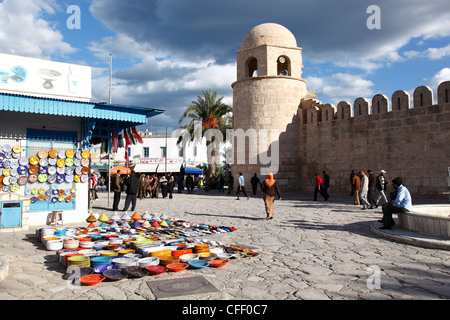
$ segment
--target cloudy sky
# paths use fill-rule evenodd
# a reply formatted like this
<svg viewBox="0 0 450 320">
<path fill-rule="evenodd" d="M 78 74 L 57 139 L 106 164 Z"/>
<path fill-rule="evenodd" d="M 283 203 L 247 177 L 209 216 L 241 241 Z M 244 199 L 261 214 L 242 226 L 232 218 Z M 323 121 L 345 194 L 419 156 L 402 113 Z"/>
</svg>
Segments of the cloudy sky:
<svg viewBox="0 0 450 320">
<path fill-rule="evenodd" d="M 246 33 L 256 25 L 269 22 L 282 24 L 295 35 L 299 47 L 303 48 L 303 76 L 308 82 L 308 90 L 317 92 L 319 100 L 337 105 L 340 100 L 352 101 L 361 96 L 370 99 L 379 92 L 389 97 L 397 90 L 413 91 L 419 85 L 428 85 L 435 91 L 439 83 L 450 79 L 450 7 L 444 0 L 341 0 L 146 0 L 0 0 L 0 52 L 56 61 L 88 65 L 93 68 L 92 101 L 108 101 L 109 54 L 113 53 L 113 82 L 112 103 L 159 108 L 166 110 L 164 114 L 150 119 L 147 129 L 163 131 L 165 126 L 175 130 L 180 116 L 191 101 L 208 89 L 219 91 L 225 102 L 232 105 L 231 83 L 236 80 L 236 54 Z M 67 10 L 72 4 L 80 8 L 80 29 L 69 29 L 67 22 L 74 12 Z M 376 4 L 380 10 L 379 20 L 373 20 L 373 11 L 366 12 L 371 4 Z M 380 29 L 367 28 L 367 21 L 379 23 Z"/>
</svg>

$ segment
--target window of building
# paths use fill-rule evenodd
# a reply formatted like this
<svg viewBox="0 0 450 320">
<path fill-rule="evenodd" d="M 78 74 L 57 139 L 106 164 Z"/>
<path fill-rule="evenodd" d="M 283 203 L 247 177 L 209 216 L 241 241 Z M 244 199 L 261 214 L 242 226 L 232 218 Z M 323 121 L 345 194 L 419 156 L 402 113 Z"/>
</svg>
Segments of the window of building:
<svg viewBox="0 0 450 320">
<path fill-rule="evenodd" d="M 288 57 L 284 56 L 280 56 L 277 61 L 277 74 L 283 76 L 288 76 L 291 74 L 290 65 L 290 60 Z"/>
<path fill-rule="evenodd" d="M 252 57 L 248 59 L 246 64 L 247 72 L 247 76 L 250 77 L 254 77 L 258 75 L 258 66 L 257 59 L 253 57 Z"/>
<path fill-rule="evenodd" d="M 149 147 L 143 147 L 143 157 L 149 157 Z"/>
<path fill-rule="evenodd" d="M 165 158 L 166 156 L 166 147 L 160 147 L 161 153 L 161 157 Z"/>
<path fill-rule="evenodd" d="M 179 152 L 178 156 L 181 157 L 183 157 L 184 153 L 184 148 L 179 148 Z"/>
</svg>

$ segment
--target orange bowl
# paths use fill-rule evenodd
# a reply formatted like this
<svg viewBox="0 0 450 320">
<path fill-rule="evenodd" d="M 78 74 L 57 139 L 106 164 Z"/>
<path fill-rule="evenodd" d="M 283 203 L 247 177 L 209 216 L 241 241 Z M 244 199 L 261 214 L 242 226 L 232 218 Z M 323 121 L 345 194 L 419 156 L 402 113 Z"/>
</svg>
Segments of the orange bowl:
<svg viewBox="0 0 450 320">
<path fill-rule="evenodd" d="M 166 268 L 171 271 L 174 272 L 180 272 L 184 270 L 190 266 L 186 263 L 172 263 L 167 265 L 166 264 Z"/>
<path fill-rule="evenodd" d="M 226 265 L 229 261 L 228 259 L 218 259 L 210 261 L 209 262 L 210 266 L 218 268 L 220 268 Z"/>
<path fill-rule="evenodd" d="M 107 278 L 101 274 L 91 274 L 83 276 L 82 276 L 79 281 L 85 285 L 92 286 L 97 284 L 101 282 Z"/>
<path fill-rule="evenodd" d="M 193 252 L 192 249 L 183 249 L 181 250 L 176 250 L 172 251 L 172 255 L 173 257 L 177 257 L 177 258 L 181 256 L 182 255 L 187 254 L 191 254 Z"/>
</svg>

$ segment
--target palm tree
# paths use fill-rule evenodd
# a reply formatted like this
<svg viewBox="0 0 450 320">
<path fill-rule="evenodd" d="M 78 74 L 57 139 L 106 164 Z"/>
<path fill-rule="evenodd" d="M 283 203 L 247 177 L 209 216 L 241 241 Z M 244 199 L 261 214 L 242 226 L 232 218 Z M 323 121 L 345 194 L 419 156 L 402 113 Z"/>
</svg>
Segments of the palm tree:
<svg viewBox="0 0 450 320">
<path fill-rule="evenodd" d="M 195 122 L 201 122 L 202 128 L 202 136 L 209 129 L 218 129 L 225 138 L 226 134 L 226 129 L 231 129 L 231 118 L 228 114 L 232 112 L 232 108 L 228 105 L 222 102 L 223 97 L 219 97 L 219 92 L 210 90 L 206 91 L 203 91 L 203 96 L 198 96 L 196 100 L 192 101 L 180 118 L 178 124 L 180 125 L 186 119 L 190 120 L 183 128 L 189 132 L 191 139 L 194 138 Z M 210 152 L 208 152 L 208 163 L 211 169 L 210 171 L 210 175 L 214 176 L 216 166 L 215 155 L 215 148 Z M 210 141 L 207 142 L 207 147 L 216 140 L 213 136 Z M 181 135 L 177 143 L 181 142 Z"/>
</svg>

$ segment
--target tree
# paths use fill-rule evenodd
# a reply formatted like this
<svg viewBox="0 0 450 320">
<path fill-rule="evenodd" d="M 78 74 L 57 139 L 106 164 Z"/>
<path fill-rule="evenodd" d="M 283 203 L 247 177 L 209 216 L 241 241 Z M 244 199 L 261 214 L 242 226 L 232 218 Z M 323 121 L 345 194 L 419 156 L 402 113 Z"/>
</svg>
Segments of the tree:
<svg viewBox="0 0 450 320">
<path fill-rule="evenodd" d="M 210 90 L 206 91 L 203 91 L 203 96 L 198 96 L 196 100 L 192 101 L 180 118 L 178 124 L 180 125 L 184 120 L 189 119 L 188 123 L 183 127 L 189 134 L 190 138 L 193 139 L 195 135 L 195 123 L 201 122 L 201 135 L 203 138 L 205 131 L 212 132 L 215 130 L 207 131 L 210 129 L 217 129 L 225 138 L 227 129 L 231 128 L 231 118 L 229 114 L 232 112 L 232 108 L 223 102 L 223 97 L 219 97 L 219 92 Z M 207 139 L 208 158 L 208 163 L 210 167 L 210 175 L 214 176 L 217 163 L 216 158 L 216 148 L 211 146 L 211 143 L 215 142 L 215 138 L 213 135 L 209 140 L 207 136 Z M 180 143 L 184 136 L 180 136 L 177 143 Z"/>
</svg>

